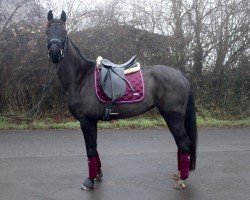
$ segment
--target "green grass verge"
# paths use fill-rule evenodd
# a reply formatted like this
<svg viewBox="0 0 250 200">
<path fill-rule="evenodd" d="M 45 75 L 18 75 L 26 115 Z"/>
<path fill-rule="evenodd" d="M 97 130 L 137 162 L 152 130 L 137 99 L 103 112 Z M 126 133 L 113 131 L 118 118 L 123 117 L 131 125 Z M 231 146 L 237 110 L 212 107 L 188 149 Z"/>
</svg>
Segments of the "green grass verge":
<svg viewBox="0 0 250 200">
<path fill-rule="evenodd" d="M 0 130 L 10 130 L 39 129 L 79 129 L 80 125 L 78 121 L 72 120 L 61 122 L 56 122 L 51 118 L 40 119 L 36 119 L 32 121 L 27 122 L 23 121 L 19 121 L 17 122 L 9 119 L 1 118 L 0 116 Z M 104 122 L 100 121 L 98 124 L 98 129 L 129 129 L 136 128 L 141 129 L 159 127 L 166 127 L 164 120 L 160 116 L 156 115 L 154 117 L 146 116 L 142 116 L 134 118 L 121 120 L 116 120 L 109 122 Z M 197 116 L 197 123 L 198 127 L 250 127 L 250 117 L 243 119 L 229 119 L 225 120 L 221 119 L 217 119 L 210 117 L 203 117 Z"/>
<path fill-rule="evenodd" d="M 232 120 L 226 119 L 217 119 L 209 117 L 201 118 L 202 117 L 197 117 L 197 121 L 198 127 L 250 127 L 250 117 L 243 119 L 230 119 Z"/>
</svg>

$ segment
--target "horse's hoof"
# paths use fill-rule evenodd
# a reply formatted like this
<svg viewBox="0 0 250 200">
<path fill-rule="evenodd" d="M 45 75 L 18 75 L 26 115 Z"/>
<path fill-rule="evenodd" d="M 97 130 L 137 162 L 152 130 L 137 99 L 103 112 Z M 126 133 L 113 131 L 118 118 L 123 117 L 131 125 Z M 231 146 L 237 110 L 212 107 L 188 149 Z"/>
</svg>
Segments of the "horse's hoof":
<svg viewBox="0 0 250 200">
<path fill-rule="evenodd" d="M 180 172 L 178 171 L 171 176 L 171 177 L 173 180 L 178 181 L 180 178 Z"/>
<path fill-rule="evenodd" d="M 94 180 L 92 180 L 88 178 L 83 182 L 83 183 L 81 187 L 82 190 L 88 190 L 86 191 L 94 189 Z"/>
<path fill-rule="evenodd" d="M 94 180 L 95 181 L 101 181 L 103 176 L 102 170 L 101 169 Z"/>
<path fill-rule="evenodd" d="M 185 182 L 183 180 L 179 179 L 174 186 L 174 189 L 178 190 L 182 190 L 186 188 Z"/>
</svg>

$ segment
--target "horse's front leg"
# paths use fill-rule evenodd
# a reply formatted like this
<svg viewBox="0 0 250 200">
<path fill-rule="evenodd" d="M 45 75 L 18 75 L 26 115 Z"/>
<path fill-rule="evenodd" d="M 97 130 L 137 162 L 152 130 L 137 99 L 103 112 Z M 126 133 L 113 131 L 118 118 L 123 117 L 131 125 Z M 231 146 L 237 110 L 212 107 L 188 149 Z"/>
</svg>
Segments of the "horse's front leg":
<svg viewBox="0 0 250 200">
<path fill-rule="evenodd" d="M 102 176 L 101 165 L 101 163 L 97 149 L 97 120 L 86 118 L 81 118 L 80 121 L 81 127 L 85 141 L 86 150 L 88 159 L 88 165 L 89 173 L 88 177 L 83 183 L 81 188 L 84 190 L 89 190 L 94 189 L 94 181 L 101 180 Z"/>
</svg>

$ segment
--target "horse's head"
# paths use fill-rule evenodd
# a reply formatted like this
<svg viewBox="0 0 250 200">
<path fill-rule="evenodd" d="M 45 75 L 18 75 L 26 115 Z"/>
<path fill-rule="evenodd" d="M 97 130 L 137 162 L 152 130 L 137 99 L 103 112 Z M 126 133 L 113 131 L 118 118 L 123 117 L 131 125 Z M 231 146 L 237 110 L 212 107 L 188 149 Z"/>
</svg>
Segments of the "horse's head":
<svg viewBox="0 0 250 200">
<path fill-rule="evenodd" d="M 46 33 L 47 35 L 47 45 L 48 55 L 52 62 L 55 63 L 59 63 L 59 62 L 62 58 L 64 55 L 64 51 L 66 47 L 67 38 L 66 23 L 65 25 L 66 19 L 66 13 L 63 11 L 62 11 L 60 19 L 55 19 L 54 20 L 52 11 L 49 11 L 48 14 L 48 20 Z"/>
</svg>

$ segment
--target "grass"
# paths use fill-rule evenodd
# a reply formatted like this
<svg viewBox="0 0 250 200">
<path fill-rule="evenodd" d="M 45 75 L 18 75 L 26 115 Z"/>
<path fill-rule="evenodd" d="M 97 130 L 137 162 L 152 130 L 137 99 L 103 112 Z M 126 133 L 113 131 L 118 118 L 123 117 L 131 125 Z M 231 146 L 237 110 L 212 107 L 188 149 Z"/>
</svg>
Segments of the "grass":
<svg viewBox="0 0 250 200">
<path fill-rule="evenodd" d="M 36 119 L 32 121 L 16 121 L 0 117 L 0 130 L 17 130 L 32 129 L 30 130 L 37 129 L 79 129 L 80 123 L 72 119 L 67 119 L 67 121 L 57 121 L 52 118 Z M 159 127 L 167 127 L 164 121 L 161 116 L 156 115 L 152 116 L 146 115 L 145 116 L 141 116 L 129 119 L 120 120 L 116 120 L 109 122 L 104 122 L 100 121 L 98 124 L 98 129 L 132 129 L 134 128 L 141 129 Z M 197 126 L 200 127 L 250 127 L 250 117 L 242 119 L 217 119 L 210 116 L 198 115 L 197 120 Z"/>
<path fill-rule="evenodd" d="M 199 127 L 250 127 L 250 117 L 243 119 L 233 119 L 229 120 L 223 119 L 217 119 L 209 117 L 205 117 L 205 118 L 198 117 L 197 119 L 197 123 Z"/>
</svg>

